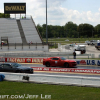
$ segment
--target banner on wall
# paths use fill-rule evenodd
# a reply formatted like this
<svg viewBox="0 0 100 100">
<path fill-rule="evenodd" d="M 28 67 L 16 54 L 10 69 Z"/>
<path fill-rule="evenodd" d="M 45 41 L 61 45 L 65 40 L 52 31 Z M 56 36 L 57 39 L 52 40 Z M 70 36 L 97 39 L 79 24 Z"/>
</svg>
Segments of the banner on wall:
<svg viewBox="0 0 100 100">
<path fill-rule="evenodd" d="M 40 67 L 30 67 L 34 69 L 34 71 L 45 71 L 58 72 L 68 72 L 81 73 L 87 73 L 96 74 L 100 74 L 100 70 L 90 69 L 83 69 L 69 68 L 54 68 Z"/>
<path fill-rule="evenodd" d="M 76 60 L 78 66 L 79 65 L 100 65 L 100 60 Z"/>
<path fill-rule="evenodd" d="M 6 58 L 5 62 L 6 61 L 7 62 L 11 62 L 24 63 L 43 63 L 43 58 Z"/>
<path fill-rule="evenodd" d="M 16 58 L 10 57 L 4 58 L 6 57 L 0 57 L 0 62 L 11 62 L 24 63 L 41 63 L 42 65 L 43 61 L 44 58 Z M 84 60 L 78 59 L 74 59 L 77 63 L 77 65 L 100 65 L 100 60 Z"/>
</svg>

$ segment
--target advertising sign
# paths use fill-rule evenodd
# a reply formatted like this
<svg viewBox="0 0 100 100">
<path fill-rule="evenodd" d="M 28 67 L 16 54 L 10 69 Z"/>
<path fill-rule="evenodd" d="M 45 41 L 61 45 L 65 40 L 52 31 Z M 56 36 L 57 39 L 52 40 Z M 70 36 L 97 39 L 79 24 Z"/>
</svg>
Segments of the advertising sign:
<svg viewBox="0 0 100 100">
<path fill-rule="evenodd" d="M 4 3 L 4 13 L 7 14 L 12 14 L 21 13 L 25 13 L 26 15 L 26 3 Z"/>
<path fill-rule="evenodd" d="M 100 74 L 100 70 L 92 69 L 83 69 L 69 68 L 54 68 L 40 67 L 30 67 L 34 69 L 34 71 L 45 71 L 58 72 L 67 72 L 80 73 L 85 73 L 96 74 Z"/>
<path fill-rule="evenodd" d="M 11 62 L 24 63 L 39 63 L 43 64 L 43 59 L 45 58 L 23 58 L 9 57 L 0 57 L 0 62 Z M 82 65 L 88 65 L 92 66 L 93 64 L 93 66 L 97 65 L 100 66 L 100 60 L 86 60 L 76 59 L 74 60 L 78 63 L 76 64 L 81 66 Z M 55 63 L 57 63 L 56 61 Z"/>
<path fill-rule="evenodd" d="M 11 58 L 13 57 L 9 58 L 10 57 L 6 58 L 5 57 L 5 62 L 11 62 L 24 63 L 43 63 L 43 58 Z M 3 59 L 4 58 L 0 59 L 3 60 Z"/>
</svg>

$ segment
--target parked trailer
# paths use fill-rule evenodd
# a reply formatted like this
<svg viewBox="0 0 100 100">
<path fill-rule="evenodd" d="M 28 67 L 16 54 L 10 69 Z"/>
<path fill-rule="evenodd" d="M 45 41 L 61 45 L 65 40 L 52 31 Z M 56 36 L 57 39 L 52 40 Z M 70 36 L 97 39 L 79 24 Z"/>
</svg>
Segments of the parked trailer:
<svg viewBox="0 0 100 100">
<path fill-rule="evenodd" d="M 99 50 L 100 50 L 100 43 L 97 43 L 95 46 L 96 49 Z"/>
</svg>

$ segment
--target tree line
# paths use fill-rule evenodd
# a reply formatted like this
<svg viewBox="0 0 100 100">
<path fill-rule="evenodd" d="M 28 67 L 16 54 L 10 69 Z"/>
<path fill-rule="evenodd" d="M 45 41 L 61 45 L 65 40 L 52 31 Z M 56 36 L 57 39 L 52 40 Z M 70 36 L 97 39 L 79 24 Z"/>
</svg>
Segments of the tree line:
<svg viewBox="0 0 100 100">
<path fill-rule="evenodd" d="M 0 13 L 0 18 L 10 18 L 10 14 L 8 14 Z"/>
<path fill-rule="evenodd" d="M 81 24 L 78 25 L 70 21 L 68 22 L 63 26 L 59 26 L 55 25 L 56 26 L 50 25 L 47 26 L 48 28 L 48 38 L 59 38 L 57 37 L 64 38 L 68 37 L 71 38 L 92 38 L 90 37 L 96 38 L 100 37 L 100 24 L 96 25 L 95 27 L 92 25 L 87 23 Z M 42 38 L 46 38 L 46 28 L 46 24 L 41 25 L 39 24 L 38 23 L 37 27 L 42 37 Z"/>
<path fill-rule="evenodd" d="M 92 25 L 87 23 L 81 24 L 78 25 L 70 21 L 68 22 L 63 26 L 59 26 L 55 25 L 56 26 L 50 25 L 48 25 L 48 38 L 59 38 L 57 37 L 63 38 L 67 37 L 72 38 L 88 38 L 92 37 L 96 38 L 100 37 L 100 24 L 96 25 L 95 27 Z M 46 24 L 41 25 L 39 24 L 38 23 L 37 27 L 42 37 L 42 38 L 46 38 Z M 10 18 L 10 14 L 8 14 L 0 13 L 0 18 Z"/>
</svg>

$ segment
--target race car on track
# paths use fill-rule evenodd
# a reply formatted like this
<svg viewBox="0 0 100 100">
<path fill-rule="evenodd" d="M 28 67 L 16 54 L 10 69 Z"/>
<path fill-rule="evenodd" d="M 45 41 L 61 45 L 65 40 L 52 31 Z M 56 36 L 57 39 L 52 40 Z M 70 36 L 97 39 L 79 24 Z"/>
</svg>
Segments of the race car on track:
<svg viewBox="0 0 100 100">
<path fill-rule="evenodd" d="M 55 66 L 68 68 L 71 67 L 75 67 L 77 64 L 75 60 L 69 60 L 63 57 L 52 57 L 48 58 L 44 58 L 43 61 L 43 65 L 47 66 L 45 67 Z"/>
<path fill-rule="evenodd" d="M 0 65 L 0 72 L 9 72 L 22 73 L 28 73 L 32 74 L 33 72 L 33 68 L 23 66 L 17 63 L 3 63 L 1 64 Z"/>
</svg>

